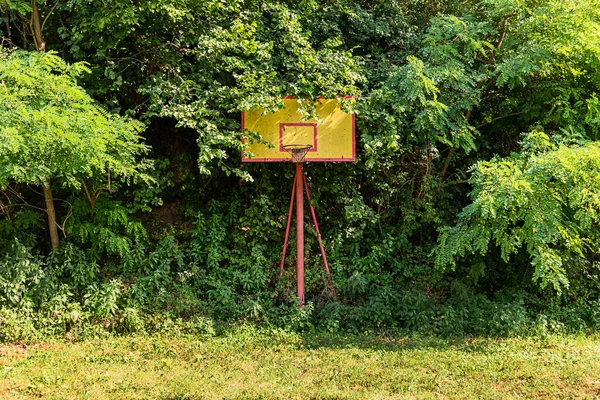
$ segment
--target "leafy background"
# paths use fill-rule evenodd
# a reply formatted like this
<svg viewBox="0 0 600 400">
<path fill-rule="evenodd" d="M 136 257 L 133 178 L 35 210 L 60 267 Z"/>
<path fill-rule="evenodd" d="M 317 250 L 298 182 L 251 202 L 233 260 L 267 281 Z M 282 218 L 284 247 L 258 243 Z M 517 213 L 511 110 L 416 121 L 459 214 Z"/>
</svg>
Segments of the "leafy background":
<svg viewBox="0 0 600 400">
<path fill-rule="evenodd" d="M 0 247 L 0 296 L 6 321 L 30 321 L 5 325 L 6 339 L 24 337 L 45 330 L 83 334 L 92 327 L 121 332 L 152 329 L 169 321 L 203 329 L 207 321 L 228 324 L 246 321 L 289 328 L 360 331 L 415 330 L 445 334 L 515 334 L 540 331 L 595 330 L 600 324 L 598 225 L 600 166 L 598 162 L 600 47 L 600 11 L 594 1 L 515 0 L 487 1 L 280 1 L 188 0 L 172 1 L 72 0 L 55 4 L 0 0 L 3 53 L 0 72 L 0 99 L 4 105 L 23 101 L 9 79 L 34 79 L 36 86 L 55 94 L 51 81 L 59 78 L 70 87 L 68 95 L 88 98 L 99 118 L 113 121 L 127 136 L 121 142 L 123 159 L 99 160 L 94 168 L 74 170 L 73 157 L 54 158 L 53 188 L 61 234 L 61 249 L 50 252 L 44 200 L 35 170 L 41 164 L 16 159 L 13 137 L 21 137 L 11 126 L 16 114 L 10 107 L 0 111 Z M 331 284 L 324 275 L 315 234 L 310 229 L 307 236 L 307 308 L 300 310 L 295 302 L 292 249 L 283 278 L 277 275 L 293 170 L 289 164 L 241 164 L 240 111 L 257 107 L 276 108 L 283 94 L 306 99 L 352 95 L 357 98 L 357 163 L 307 165 L 308 177 L 334 280 Z M 41 15 L 46 54 L 20 52 L 37 48 L 28 24 L 36 7 Z M 64 104 L 67 119 L 48 124 L 66 135 L 75 135 Z M 24 104 L 30 118 L 50 116 L 46 108 Z M 84 165 L 95 162 L 98 152 L 76 149 Z M 47 133 L 27 132 L 41 141 Z M 102 141 L 94 127 L 87 133 Z"/>
</svg>

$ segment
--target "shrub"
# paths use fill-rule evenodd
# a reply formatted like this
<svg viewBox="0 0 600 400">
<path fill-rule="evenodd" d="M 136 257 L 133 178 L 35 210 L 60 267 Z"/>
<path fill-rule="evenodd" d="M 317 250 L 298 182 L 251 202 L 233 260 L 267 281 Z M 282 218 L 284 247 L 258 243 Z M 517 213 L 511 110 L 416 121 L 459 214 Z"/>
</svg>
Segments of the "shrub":
<svg viewBox="0 0 600 400">
<path fill-rule="evenodd" d="M 32 290 L 40 283 L 44 276 L 44 263 L 38 255 L 32 254 L 31 250 L 27 248 L 15 239 L 0 257 L 0 302 L 9 306 L 15 306 L 23 302 L 31 301 Z"/>
</svg>

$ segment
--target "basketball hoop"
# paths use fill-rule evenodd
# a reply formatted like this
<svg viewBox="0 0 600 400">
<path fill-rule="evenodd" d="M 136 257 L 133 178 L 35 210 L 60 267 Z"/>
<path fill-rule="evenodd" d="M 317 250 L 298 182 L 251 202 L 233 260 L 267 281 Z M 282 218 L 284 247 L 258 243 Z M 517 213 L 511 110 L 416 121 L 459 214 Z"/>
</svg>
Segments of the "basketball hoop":
<svg viewBox="0 0 600 400">
<path fill-rule="evenodd" d="M 245 149 L 254 156 L 249 158 L 246 153 L 242 153 L 242 162 L 294 162 L 295 175 L 290 202 L 280 266 L 280 277 L 283 275 L 295 204 L 296 236 L 296 278 L 298 300 L 303 309 L 305 304 L 305 281 L 304 202 L 306 197 L 314 225 L 327 277 L 331 276 L 316 215 L 310 196 L 308 184 L 303 170 L 305 162 L 352 162 L 356 160 L 355 116 L 342 110 L 340 98 L 330 99 L 321 98 L 313 104 L 319 118 L 304 120 L 301 106 L 303 102 L 297 98 L 285 97 L 281 99 L 285 107 L 273 113 L 261 108 L 243 111 L 241 117 L 242 129 L 260 134 L 262 141 L 250 143 Z M 284 153 L 290 153 L 290 158 Z"/>
<path fill-rule="evenodd" d="M 303 163 L 305 160 L 306 154 L 313 146 L 309 144 L 287 144 L 282 146 L 285 151 L 291 153 L 291 161 L 294 163 Z"/>
</svg>

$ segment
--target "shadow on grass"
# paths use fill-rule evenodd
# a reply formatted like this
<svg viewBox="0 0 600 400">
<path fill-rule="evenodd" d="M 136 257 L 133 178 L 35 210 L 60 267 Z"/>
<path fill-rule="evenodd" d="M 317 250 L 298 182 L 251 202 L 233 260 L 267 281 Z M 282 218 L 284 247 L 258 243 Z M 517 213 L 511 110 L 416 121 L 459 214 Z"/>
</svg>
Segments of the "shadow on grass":
<svg viewBox="0 0 600 400">
<path fill-rule="evenodd" d="M 213 340 L 220 341 L 228 345 L 241 348 L 250 347 L 256 348 L 260 347 L 271 348 L 282 346 L 291 349 L 317 350 L 321 349 L 348 350 L 352 349 L 391 352 L 398 352 L 418 350 L 437 351 L 442 352 L 450 350 L 469 353 L 486 353 L 510 339 L 485 336 L 473 337 L 466 336 L 456 337 L 444 337 L 432 335 L 412 333 L 408 334 L 397 333 L 393 335 L 372 333 L 364 334 L 333 333 L 309 331 L 301 333 L 294 333 L 281 330 L 258 329 L 246 326 L 221 331 Z M 544 341 L 544 338 L 536 338 L 537 342 Z M 527 341 L 530 339 L 522 338 L 521 340 Z"/>
<path fill-rule="evenodd" d="M 499 339 L 484 337 L 467 337 L 445 338 L 423 335 L 400 336 L 366 335 L 346 335 L 332 334 L 313 333 L 301 335 L 302 339 L 302 346 L 307 349 L 350 349 L 354 348 L 363 350 L 366 349 L 394 352 L 410 350 L 424 350 L 445 351 L 451 348 L 458 351 L 473 352 L 484 352 L 488 351 L 490 347 L 497 343 Z"/>
</svg>

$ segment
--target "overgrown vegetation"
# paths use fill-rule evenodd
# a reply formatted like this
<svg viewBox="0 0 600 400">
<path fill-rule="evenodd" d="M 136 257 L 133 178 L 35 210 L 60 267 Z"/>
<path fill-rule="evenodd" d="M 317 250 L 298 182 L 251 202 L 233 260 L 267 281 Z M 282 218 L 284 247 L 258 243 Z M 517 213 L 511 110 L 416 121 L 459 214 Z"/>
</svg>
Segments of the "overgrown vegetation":
<svg viewBox="0 0 600 400">
<path fill-rule="evenodd" d="M 595 1 L 526 0 L 403 2 L 349 0 L 278 2 L 255 0 L 148 2 L 105 1 L 101 8 L 85 0 L 47 4 L 0 0 L 2 43 L 0 59 L 0 269 L 1 335 L 4 341 L 27 340 L 56 333 L 85 336 L 96 329 L 119 333 L 148 331 L 168 321 L 181 327 L 249 323 L 295 331 L 421 331 L 449 335 L 506 335 L 595 331 L 600 323 L 599 219 L 600 12 Z M 281 279 L 278 268 L 293 169 L 287 164 L 241 164 L 242 138 L 240 111 L 261 106 L 274 110 L 283 94 L 309 100 L 353 94 L 357 100 L 357 163 L 307 165 L 308 177 L 333 274 L 333 285 L 324 276 L 315 234 L 307 234 L 307 308 L 297 309 L 293 267 L 287 267 Z"/>
</svg>

